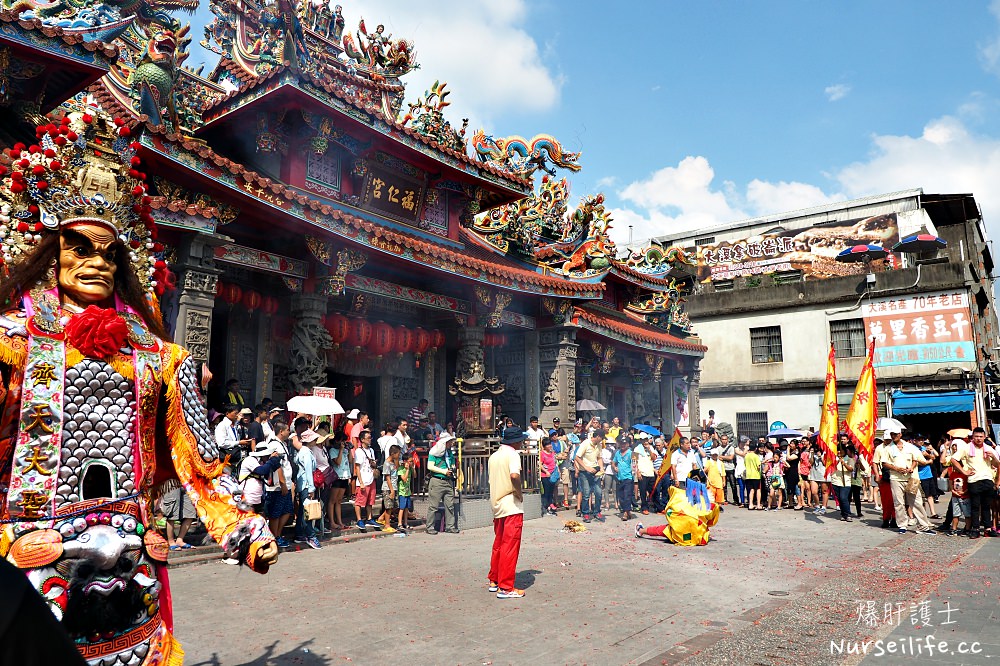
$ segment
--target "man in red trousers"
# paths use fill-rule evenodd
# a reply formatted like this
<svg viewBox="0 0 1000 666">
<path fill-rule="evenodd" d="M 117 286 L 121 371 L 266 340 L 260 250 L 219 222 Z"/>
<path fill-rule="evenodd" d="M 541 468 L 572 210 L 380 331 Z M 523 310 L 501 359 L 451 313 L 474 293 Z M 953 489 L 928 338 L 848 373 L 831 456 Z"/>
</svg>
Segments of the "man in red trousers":
<svg viewBox="0 0 1000 666">
<path fill-rule="evenodd" d="M 523 501 L 521 479 L 521 464 L 519 450 L 525 438 L 525 433 L 519 428 L 505 428 L 500 448 L 490 456 L 488 466 L 491 502 L 493 507 L 495 537 L 493 545 L 489 575 L 489 591 L 496 591 L 498 599 L 524 598 L 524 591 L 514 587 L 516 567 L 520 548 L 523 520 Z"/>
</svg>

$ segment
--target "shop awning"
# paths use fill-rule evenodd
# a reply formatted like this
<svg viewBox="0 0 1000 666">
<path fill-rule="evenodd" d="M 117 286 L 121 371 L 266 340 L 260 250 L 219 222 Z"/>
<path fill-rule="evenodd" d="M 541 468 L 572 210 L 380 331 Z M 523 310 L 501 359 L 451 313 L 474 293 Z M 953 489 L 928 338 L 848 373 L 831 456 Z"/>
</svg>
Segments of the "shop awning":
<svg viewBox="0 0 1000 666">
<path fill-rule="evenodd" d="M 892 392 L 893 404 L 892 409 L 893 415 L 969 412 L 975 411 L 975 392 L 970 390 L 931 392 L 906 392 L 899 390 Z"/>
</svg>

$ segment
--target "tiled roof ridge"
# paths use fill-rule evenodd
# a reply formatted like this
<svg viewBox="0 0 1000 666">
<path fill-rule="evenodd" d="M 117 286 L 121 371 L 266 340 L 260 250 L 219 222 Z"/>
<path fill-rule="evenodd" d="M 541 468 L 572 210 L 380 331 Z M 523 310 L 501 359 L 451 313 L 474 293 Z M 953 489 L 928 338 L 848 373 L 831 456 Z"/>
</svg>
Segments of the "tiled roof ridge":
<svg viewBox="0 0 1000 666">
<path fill-rule="evenodd" d="M 457 264 L 485 272 L 498 277 L 508 276 L 513 270 L 522 281 L 554 289 L 567 296 L 588 290 L 600 290 L 604 286 L 591 283 L 581 283 L 544 275 L 513 265 L 504 265 L 505 261 L 499 257 L 494 261 L 478 259 L 445 247 L 424 241 L 400 231 L 387 228 L 306 196 L 287 186 L 260 174 L 216 153 L 206 145 L 165 131 L 163 127 L 146 122 L 145 127 L 149 132 L 163 136 L 166 140 L 175 143 L 243 179 L 288 200 L 293 200 L 323 214 L 345 222 L 374 235 L 410 248 L 416 248 L 431 256 L 447 258 Z"/>
<path fill-rule="evenodd" d="M 98 40 L 86 41 L 81 34 L 67 33 L 61 27 L 45 26 L 39 19 L 23 20 L 19 18 L 19 12 L 15 13 L 9 9 L 5 9 L 0 12 L 0 21 L 11 23 L 16 22 L 26 30 L 35 30 L 50 38 L 60 37 L 64 43 L 74 46 L 82 45 L 84 49 L 91 52 L 100 50 L 107 58 L 117 58 L 119 51 L 118 46 Z"/>
<path fill-rule="evenodd" d="M 480 161 L 472 157 L 466 152 L 454 150 L 400 123 L 396 119 L 391 120 L 378 116 L 376 117 L 395 129 L 421 142 L 431 148 L 465 163 L 522 186 L 531 186 L 534 180 L 513 174 L 488 163 Z M 205 113 L 225 102 L 239 96 L 264 83 L 280 73 L 291 70 L 286 66 L 278 66 L 266 75 L 252 80 L 215 101 L 212 105 L 201 111 Z M 318 79 L 308 72 L 301 72 L 301 78 L 310 84 L 318 87 L 366 114 L 372 113 L 336 87 Z"/>
<path fill-rule="evenodd" d="M 591 305 L 583 306 L 574 306 L 574 316 L 578 316 L 591 323 L 611 329 L 620 334 L 645 342 L 695 351 L 708 351 L 706 346 L 683 340 L 673 335 L 639 322 L 630 321 L 621 313 L 616 310 Z"/>
</svg>

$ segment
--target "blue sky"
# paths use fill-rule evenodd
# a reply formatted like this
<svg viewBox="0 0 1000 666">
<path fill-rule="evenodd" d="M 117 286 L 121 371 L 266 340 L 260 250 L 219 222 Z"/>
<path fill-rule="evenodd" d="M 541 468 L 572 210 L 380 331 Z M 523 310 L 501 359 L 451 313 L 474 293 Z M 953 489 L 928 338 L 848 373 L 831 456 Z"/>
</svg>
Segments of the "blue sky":
<svg viewBox="0 0 1000 666">
<path fill-rule="evenodd" d="M 571 176 L 574 196 L 604 191 L 615 213 L 617 241 L 628 240 L 628 224 L 635 225 L 635 239 L 877 193 L 923 186 L 927 192 L 974 192 L 995 237 L 1000 229 L 1000 0 L 992 2 L 644 2 L 620 3 L 550 0 L 439 0 L 431 4 L 393 0 L 341 1 L 350 30 L 363 16 L 369 26 L 384 22 L 391 33 L 414 39 L 422 69 L 406 77 L 409 98 L 415 98 L 436 78 L 450 82 L 453 124 L 465 116 L 495 135 L 552 133 L 570 150 L 583 150 L 583 171 Z M 194 21 L 198 38 L 204 7 Z"/>
</svg>

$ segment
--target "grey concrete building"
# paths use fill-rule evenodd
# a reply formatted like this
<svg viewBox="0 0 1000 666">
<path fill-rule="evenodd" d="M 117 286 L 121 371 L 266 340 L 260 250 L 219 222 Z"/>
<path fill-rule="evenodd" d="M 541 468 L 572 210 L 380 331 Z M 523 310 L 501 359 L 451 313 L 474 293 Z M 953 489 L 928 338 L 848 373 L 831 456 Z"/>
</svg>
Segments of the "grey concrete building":
<svg viewBox="0 0 1000 666">
<path fill-rule="evenodd" d="M 717 421 L 731 422 L 740 434 L 760 435 L 777 421 L 795 429 L 818 425 L 829 344 L 836 348 L 840 418 L 846 414 L 871 337 L 876 337 L 875 363 L 880 413 L 894 416 L 916 430 L 932 436 L 953 427 L 982 424 L 999 416 L 991 399 L 999 344 L 992 284 L 994 263 L 981 214 L 972 194 L 928 194 L 915 189 L 742 221 L 688 234 L 655 239 L 665 245 L 679 245 L 698 258 L 696 287 L 687 304 L 694 329 L 708 349 L 701 367 L 701 415 L 714 410 Z M 919 233 L 939 236 L 947 242 L 946 249 L 891 253 L 884 261 L 838 263 L 836 254 L 859 243 L 879 244 L 889 249 L 902 238 Z"/>
</svg>

